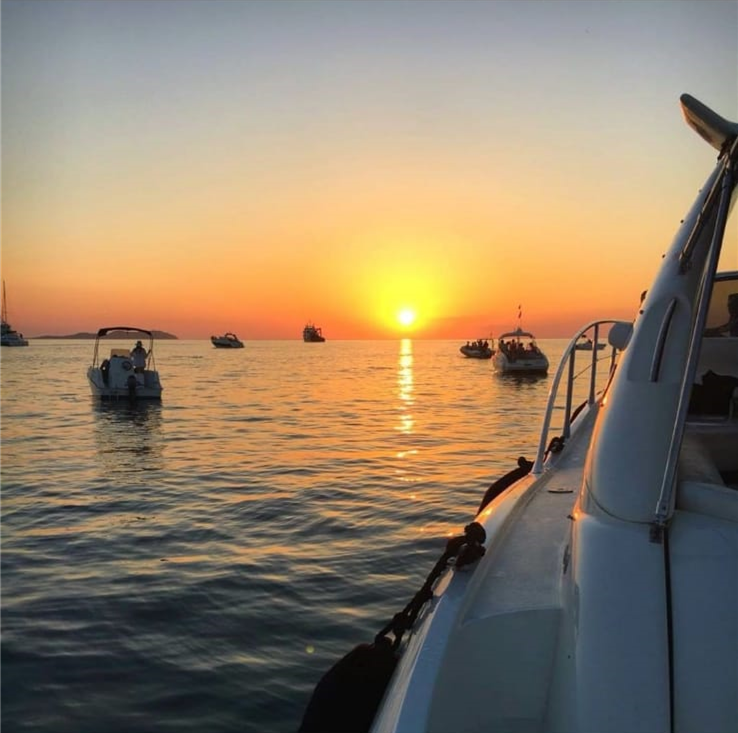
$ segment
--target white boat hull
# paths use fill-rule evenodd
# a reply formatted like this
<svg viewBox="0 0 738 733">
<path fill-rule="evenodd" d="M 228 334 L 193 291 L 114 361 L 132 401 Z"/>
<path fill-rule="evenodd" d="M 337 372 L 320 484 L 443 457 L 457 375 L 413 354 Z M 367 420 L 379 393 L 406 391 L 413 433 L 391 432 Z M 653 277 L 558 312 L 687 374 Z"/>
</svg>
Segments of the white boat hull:
<svg viewBox="0 0 738 733">
<path fill-rule="evenodd" d="M 106 384 L 99 368 L 88 367 L 87 376 L 92 395 L 97 398 L 113 400 L 128 399 L 160 399 L 163 389 L 159 381 L 158 372 L 148 370 L 143 373 L 135 374 L 131 372 L 125 376 L 125 380 L 115 380 Z M 128 381 L 132 378 L 133 382 Z"/>
<path fill-rule="evenodd" d="M 528 476 L 516 483 L 475 518 L 487 530 L 486 554 L 473 569 L 450 572 L 435 589 L 433 598 L 419 618 L 373 726 L 372 733 L 511 731 L 527 733 L 624 733 L 679 730 L 733 733 L 738 715 L 738 490 L 715 484 L 708 473 L 697 479 L 710 457 L 683 454 L 682 476 L 694 476 L 680 482 L 668 549 L 668 579 L 663 545 L 651 541 L 649 524 L 625 523 L 601 513 L 585 513 L 577 499 L 583 481 L 587 454 L 599 406 L 582 415 L 560 458 L 539 477 Z M 721 425 L 723 438 L 738 446 L 738 422 Z M 704 449 L 699 424 L 690 433 L 698 452 Z M 670 699 L 673 695 L 678 726 L 671 728 Z M 669 600 L 654 589 L 671 588 Z M 674 691 L 669 686 L 670 665 L 674 671 Z M 666 630 L 671 625 L 672 649 Z"/>
<path fill-rule="evenodd" d="M 493 366 L 496 372 L 503 374 L 538 374 L 543 375 L 547 373 L 549 368 L 548 358 L 542 355 L 527 357 L 520 357 L 513 359 L 508 358 L 505 354 L 498 350 L 493 357 Z"/>
</svg>

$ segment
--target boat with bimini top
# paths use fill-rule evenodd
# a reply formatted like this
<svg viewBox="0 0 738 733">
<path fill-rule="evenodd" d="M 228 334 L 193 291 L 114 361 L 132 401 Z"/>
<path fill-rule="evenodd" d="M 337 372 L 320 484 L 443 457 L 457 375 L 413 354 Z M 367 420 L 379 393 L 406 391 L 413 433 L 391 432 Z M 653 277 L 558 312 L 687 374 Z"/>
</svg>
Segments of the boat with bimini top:
<svg viewBox="0 0 738 733">
<path fill-rule="evenodd" d="M 136 399 L 160 399 L 163 390 L 154 359 L 154 334 L 149 330 L 127 326 L 100 328 L 96 336 L 92 363 L 87 372 L 87 378 L 93 396 L 105 400 Z M 101 358 L 101 347 L 112 333 L 118 336 L 116 340 L 121 340 L 122 335 L 140 334 L 148 338 L 148 348 L 144 347 L 142 340 L 138 340 L 132 349 L 116 347 L 111 347 L 108 355 Z"/>
<path fill-rule="evenodd" d="M 718 159 L 666 252 L 654 251 L 661 265 L 632 321 L 596 320 L 574 333 L 552 378 L 536 450 L 489 486 L 471 522 L 450 541 L 420 590 L 378 633 L 337 662 L 319 682 L 304 714 L 300 732 L 347 730 L 377 733 L 594 733 L 691 732 L 734 733 L 738 728 L 738 317 L 738 270 L 718 270 L 724 250 L 737 244 L 725 232 L 738 181 L 738 123 L 727 121 L 690 95 L 681 95 L 685 121 L 718 152 Z M 588 331 L 609 346 L 584 353 L 575 346 Z"/>
</svg>

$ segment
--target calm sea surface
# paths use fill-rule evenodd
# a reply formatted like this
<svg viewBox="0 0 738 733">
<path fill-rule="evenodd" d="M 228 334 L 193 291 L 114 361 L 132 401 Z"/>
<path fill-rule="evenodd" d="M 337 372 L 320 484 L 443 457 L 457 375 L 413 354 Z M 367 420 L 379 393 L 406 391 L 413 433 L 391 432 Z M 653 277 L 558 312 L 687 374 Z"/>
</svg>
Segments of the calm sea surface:
<svg viewBox="0 0 738 733">
<path fill-rule="evenodd" d="M 446 538 L 471 520 L 488 484 L 515 466 L 519 454 L 533 459 L 550 379 L 496 378 L 490 362 L 462 358 L 457 341 L 248 342 L 243 350 L 216 350 L 206 341 L 160 341 L 154 349 L 165 393 L 159 405 L 101 405 L 92 400 L 84 373 L 92 358 L 93 341 L 31 341 L 30 347 L 1 349 L 2 605 L 2 730 L 40 733 L 285 732 L 296 730 L 313 687 L 327 668 L 352 647 L 371 638 L 412 597 L 443 550 Z M 567 342 L 541 340 L 554 369 Z"/>
</svg>

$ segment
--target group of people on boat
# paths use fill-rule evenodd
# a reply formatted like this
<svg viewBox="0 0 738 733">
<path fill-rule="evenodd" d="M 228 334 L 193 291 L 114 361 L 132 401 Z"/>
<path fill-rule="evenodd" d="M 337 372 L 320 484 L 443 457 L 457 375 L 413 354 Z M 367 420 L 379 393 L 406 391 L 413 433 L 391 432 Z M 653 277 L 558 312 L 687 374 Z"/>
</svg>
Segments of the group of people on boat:
<svg viewBox="0 0 738 733">
<path fill-rule="evenodd" d="M 485 339 L 479 339 L 473 342 L 469 341 L 466 342 L 466 348 L 469 349 L 485 350 L 489 348 L 489 342 Z"/>
<path fill-rule="evenodd" d="M 516 339 L 514 339 L 506 342 L 502 337 L 498 343 L 498 347 L 507 357 L 511 362 L 518 358 L 523 358 L 541 355 L 541 352 L 537 345 L 531 340 L 527 345 Z"/>
</svg>

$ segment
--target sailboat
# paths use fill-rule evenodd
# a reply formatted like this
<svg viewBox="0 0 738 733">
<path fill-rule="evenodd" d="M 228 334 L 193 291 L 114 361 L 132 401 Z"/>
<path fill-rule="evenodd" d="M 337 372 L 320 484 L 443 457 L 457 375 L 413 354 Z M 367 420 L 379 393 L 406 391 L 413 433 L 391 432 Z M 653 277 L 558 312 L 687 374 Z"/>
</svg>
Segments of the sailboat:
<svg viewBox="0 0 738 733">
<path fill-rule="evenodd" d="M 300 731 L 362 730 L 374 733 L 510 733 L 659 733 L 690 732 L 733 733 L 738 730 L 738 323 L 735 316 L 738 270 L 718 270 L 723 250 L 737 245 L 725 232 L 738 184 L 738 127 L 686 93 L 679 99 L 686 122 L 718 152 L 717 162 L 662 258 L 659 269 L 631 321 L 596 320 L 575 332 L 552 379 L 536 452 L 489 486 L 472 521 L 450 541 L 422 587 L 385 627 L 342 659 L 321 679 L 307 707 Z M 608 355 L 577 351 L 577 342 L 589 330 L 608 344 Z"/>
<path fill-rule="evenodd" d="M 23 336 L 12 328 L 8 320 L 5 283 L 3 279 L 2 288 L 2 307 L 1 322 L 0 345 L 5 346 L 28 346 L 29 342 Z"/>
</svg>

